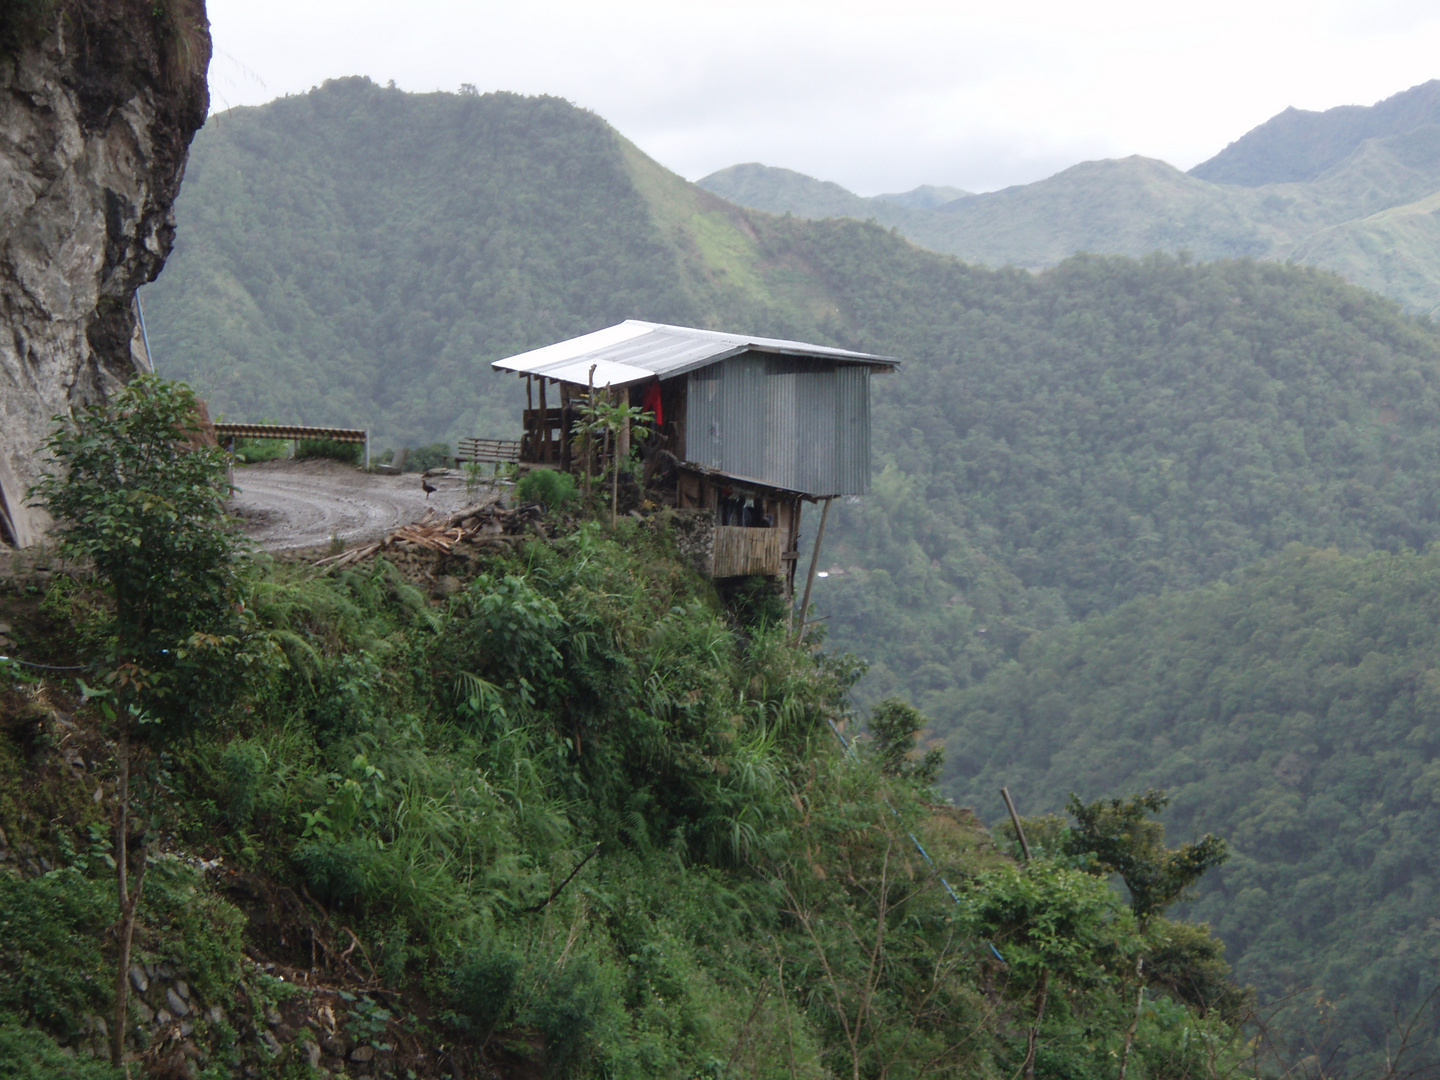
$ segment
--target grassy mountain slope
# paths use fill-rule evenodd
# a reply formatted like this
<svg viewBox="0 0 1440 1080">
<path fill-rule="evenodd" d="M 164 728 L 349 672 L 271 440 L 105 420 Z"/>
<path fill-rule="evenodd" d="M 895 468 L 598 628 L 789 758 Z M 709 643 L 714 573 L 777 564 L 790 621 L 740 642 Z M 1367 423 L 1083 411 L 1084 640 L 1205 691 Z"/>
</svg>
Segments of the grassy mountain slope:
<svg viewBox="0 0 1440 1080">
<path fill-rule="evenodd" d="M 1215 183 L 1251 186 L 1313 180 L 1343 160 L 1367 139 L 1402 134 L 1440 118 L 1440 80 L 1432 80 L 1399 93 L 1372 106 L 1343 106 L 1320 112 L 1289 108 L 1234 141 L 1218 154 L 1190 170 L 1192 176 Z"/>
<path fill-rule="evenodd" d="M 1205 882 L 1189 912 L 1211 923 L 1229 945 L 1238 973 L 1273 1001 L 1296 994 L 1286 1020 L 1343 1057 L 1388 1036 L 1395 1047 L 1394 1011 L 1406 1018 L 1435 987 L 1440 934 L 1432 913 L 1440 866 L 1430 838 L 1440 824 L 1440 670 L 1440 552 L 1353 557 L 1298 547 L 1221 585 L 1138 600 L 1083 626 L 1040 636 L 1012 663 L 954 701 L 952 788 L 962 800 L 989 804 L 1002 783 L 1033 813 L 1062 810 L 1067 796 L 1162 786 L 1172 791 L 1171 829 L 1179 835 L 1210 831 L 1230 838 L 1232 859 Z M 1423 1051 L 1407 1065 L 1433 1067 L 1440 1015 L 1427 1010 L 1419 1027 Z"/>
<path fill-rule="evenodd" d="M 1034 632 L 1062 627 L 1150 593 L 1204 585 L 1297 542 L 1360 551 L 1421 547 L 1440 536 L 1433 476 L 1440 471 L 1440 334 L 1383 300 L 1315 269 L 1242 259 L 1204 265 L 1173 258 L 1074 258 L 1042 274 L 983 268 L 917 248 L 878 225 L 771 217 L 724 202 L 658 167 L 595 117 L 550 99 L 401 94 L 350 80 L 258 109 L 226 114 L 205 131 L 178 210 L 181 244 L 146 302 L 161 369 L 190 376 L 217 407 L 238 414 L 362 421 L 366 409 L 381 429 L 420 442 L 454 433 L 514 432 L 513 381 L 491 376 L 484 360 L 633 315 L 790 334 L 901 356 L 905 370 L 875 381 L 876 494 L 839 510 L 823 562 L 838 572 L 816 585 L 834 642 L 875 662 L 863 696 L 901 690 L 931 711 L 938 729 L 962 731 L 961 697 L 1024 652 Z M 1274 986 L 1300 950 L 1345 949 L 1338 922 L 1318 919 L 1301 939 L 1244 956 Z M 379 173 L 370 147 L 403 130 L 408 140 Z"/>
<path fill-rule="evenodd" d="M 1325 234 L 1334 229 L 1357 236 L 1374 235 L 1365 219 L 1419 201 L 1440 190 L 1440 82 L 1436 80 L 1367 109 L 1355 107 L 1315 115 L 1288 111 L 1240 140 L 1208 164 L 1185 174 L 1163 162 L 1138 157 L 1082 163 L 1044 180 L 991 193 L 964 197 L 933 207 L 889 207 L 797 173 L 756 165 L 736 166 L 700 180 L 700 185 L 744 206 L 813 218 L 846 216 L 893 226 L 918 245 L 991 266 L 1049 267 L 1078 252 L 1144 255 L 1154 251 L 1185 252 L 1202 259 L 1248 256 L 1299 261 L 1324 267 L 1426 314 L 1440 308 L 1440 279 L 1423 255 L 1430 248 L 1428 223 L 1416 215 L 1402 214 L 1384 226 L 1384 243 L 1345 242 Z M 1399 268 L 1387 257 L 1385 244 L 1404 251 Z M 1226 181 L 1227 170 L 1264 179 Z"/>
</svg>

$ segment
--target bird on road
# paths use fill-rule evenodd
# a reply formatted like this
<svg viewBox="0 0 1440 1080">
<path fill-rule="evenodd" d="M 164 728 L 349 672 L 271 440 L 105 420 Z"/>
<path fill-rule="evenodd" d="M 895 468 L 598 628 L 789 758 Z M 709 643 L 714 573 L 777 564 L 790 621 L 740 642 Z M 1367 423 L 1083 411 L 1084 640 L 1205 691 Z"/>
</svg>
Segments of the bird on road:
<svg viewBox="0 0 1440 1080">
<path fill-rule="evenodd" d="M 437 490 L 437 488 L 433 486 L 422 476 L 422 487 L 428 500 L 429 496 Z"/>
</svg>

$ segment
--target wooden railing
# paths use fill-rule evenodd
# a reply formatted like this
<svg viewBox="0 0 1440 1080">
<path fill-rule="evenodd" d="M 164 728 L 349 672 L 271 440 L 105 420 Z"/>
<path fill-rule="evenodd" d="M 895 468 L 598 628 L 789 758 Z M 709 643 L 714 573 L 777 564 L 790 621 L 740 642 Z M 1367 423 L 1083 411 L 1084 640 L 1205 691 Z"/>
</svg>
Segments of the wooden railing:
<svg viewBox="0 0 1440 1080">
<path fill-rule="evenodd" d="M 457 446 L 457 452 L 454 458 L 457 468 L 463 463 L 514 463 L 520 460 L 521 445 L 519 441 L 476 437 L 466 437 L 459 440 Z"/>
</svg>

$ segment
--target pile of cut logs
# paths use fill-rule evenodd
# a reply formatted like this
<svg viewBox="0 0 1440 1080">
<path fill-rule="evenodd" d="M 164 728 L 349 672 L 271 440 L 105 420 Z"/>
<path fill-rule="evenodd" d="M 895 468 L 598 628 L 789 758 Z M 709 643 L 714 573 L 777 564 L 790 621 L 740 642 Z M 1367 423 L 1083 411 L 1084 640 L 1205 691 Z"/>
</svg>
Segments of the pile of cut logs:
<svg viewBox="0 0 1440 1080">
<path fill-rule="evenodd" d="M 474 549 L 516 548 L 528 538 L 544 535 L 543 510 L 538 504 L 526 504 L 513 508 L 505 508 L 494 502 L 473 504 L 443 518 L 430 511 L 420 521 L 400 527 L 379 541 L 361 545 L 316 561 L 315 566 L 336 569 L 371 557 L 388 550 L 407 553 L 430 551 L 442 555 L 470 554 L 457 548 L 463 544 Z"/>
</svg>

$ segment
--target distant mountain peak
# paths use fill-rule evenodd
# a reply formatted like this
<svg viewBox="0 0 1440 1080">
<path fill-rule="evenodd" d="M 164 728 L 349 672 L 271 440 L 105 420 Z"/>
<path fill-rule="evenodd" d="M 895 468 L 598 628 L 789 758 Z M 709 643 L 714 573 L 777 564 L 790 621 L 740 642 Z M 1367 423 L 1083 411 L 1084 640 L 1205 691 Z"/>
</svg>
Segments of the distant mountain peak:
<svg viewBox="0 0 1440 1080">
<path fill-rule="evenodd" d="M 1355 151 L 1366 139 L 1396 135 L 1440 121 L 1440 80 L 1430 80 L 1369 106 L 1340 106 L 1320 112 L 1289 107 L 1230 144 L 1218 154 L 1189 171 L 1193 177 L 1215 183 L 1252 187 L 1275 183 L 1312 181 Z"/>
<path fill-rule="evenodd" d="M 931 185 L 921 185 L 911 190 L 901 193 L 883 193 L 873 198 L 911 209 L 936 209 L 960 199 L 968 197 L 973 193 L 955 187 Z"/>
</svg>

